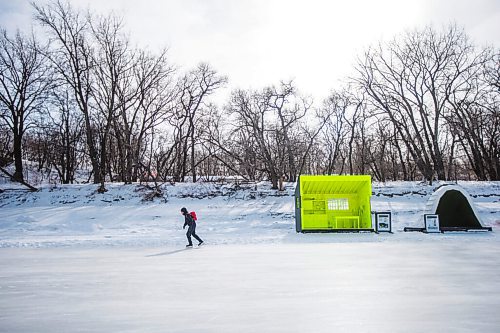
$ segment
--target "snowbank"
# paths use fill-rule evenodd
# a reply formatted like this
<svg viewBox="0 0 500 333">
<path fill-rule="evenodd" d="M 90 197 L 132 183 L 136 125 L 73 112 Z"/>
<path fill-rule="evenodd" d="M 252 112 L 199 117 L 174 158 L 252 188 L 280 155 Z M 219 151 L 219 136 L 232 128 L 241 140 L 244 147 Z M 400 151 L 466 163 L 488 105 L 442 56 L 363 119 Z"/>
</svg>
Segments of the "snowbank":
<svg viewBox="0 0 500 333">
<path fill-rule="evenodd" d="M 431 186 L 415 182 L 373 183 L 372 211 L 393 211 L 393 235 L 358 234 L 338 235 L 334 234 L 308 235 L 296 234 L 294 224 L 294 184 L 288 184 L 284 192 L 272 190 L 268 182 L 247 185 L 204 183 L 186 183 L 161 186 L 162 196 L 149 201 L 144 200 L 152 190 L 140 185 L 107 184 L 108 191 L 103 194 L 96 193 L 97 184 L 42 186 L 40 191 L 32 193 L 17 189 L 0 193 L 0 247 L 108 246 L 180 246 L 185 243 L 185 234 L 182 228 L 183 221 L 180 211 L 181 206 L 197 212 L 199 219 L 197 232 L 210 244 L 260 244 L 285 243 L 378 241 L 417 240 L 429 235 L 407 234 L 400 232 L 406 226 L 419 226 L 423 224 L 421 217 L 427 200 L 439 183 Z M 485 225 L 493 226 L 495 230 L 500 224 L 500 182 L 460 182 L 462 186 L 471 194 Z M 482 237 L 486 239 L 495 237 L 494 234 L 477 236 L 469 234 L 465 237 Z M 441 239 L 458 236 L 442 235 Z"/>
</svg>

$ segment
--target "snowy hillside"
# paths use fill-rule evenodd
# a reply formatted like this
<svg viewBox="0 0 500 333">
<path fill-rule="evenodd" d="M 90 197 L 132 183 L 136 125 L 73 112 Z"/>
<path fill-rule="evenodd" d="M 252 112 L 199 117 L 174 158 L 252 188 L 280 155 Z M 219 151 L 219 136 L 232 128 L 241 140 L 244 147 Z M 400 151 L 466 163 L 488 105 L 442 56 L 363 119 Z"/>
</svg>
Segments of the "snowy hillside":
<svg viewBox="0 0 500 333">
<path fill-rule="evenodd" d="M 284 192 L 270 190 L 270 184 L 265 182 L 251 185 L 218 184 L 210 183 L 163 185 L 163 196 L 150 201 L 144 200 L 152 190 L 140 185 L 108 184 L 108 193 L 96 194 L 96 185 L 69 185 L 45 186 L 38 192 L 32 193 L 20 190 L 10 190 L 0 194 L 0 247 L 28 246 L 33 247 L 72 246 L 180 246 L 186 242 L 182 229 L 183 219 L 180 213 L 181 206 L 197 212 L 199 218 L 198 231 L 211 244 L 240 244 L 314 242 L 374 241 L 408 239 L 418 239 L 423 235 L 402 233 L 403 226 L 423 226 L 422 213 L 426 202 L 438 184 L 430 186 L 412 182 L 373 183 L 372 211 L 392 211 L 394 235 L 333 235 L 329 234 L 305 235 L 295 233 L 293 185 L 288 185 Z M 498 228 L 500 224 L 500 182 L 462 182 L 462 186 L 472 195 L 484 224 Z"/>
</svg>

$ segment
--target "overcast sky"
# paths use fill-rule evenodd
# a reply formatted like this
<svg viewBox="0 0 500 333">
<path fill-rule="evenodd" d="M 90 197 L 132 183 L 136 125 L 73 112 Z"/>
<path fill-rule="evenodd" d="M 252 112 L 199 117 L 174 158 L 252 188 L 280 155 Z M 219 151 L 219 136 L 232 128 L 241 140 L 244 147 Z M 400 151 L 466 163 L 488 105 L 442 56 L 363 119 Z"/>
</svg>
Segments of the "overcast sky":
<svg viewBox="0 0 500 333">
<path fill-rule="evenodd" d="M 330 90 L 340 86 L 340 81 L 353 72 L 352 68 L 356 58 L 366 47 L 383 39 L 389 39 L 407 30 L 431 24 L 438 28 L 454 22 L 463 27 L 477 44 L 500 46 L 500 0 L 304 0 L 300 1 L 290 0 L 69 0 L 76 7 L 99 13 L 106 13 L 112 10 L 123 17 L 133 42 L 154 51 L 167 46 L 172 62 L 185 71 L 202 61 L 209 62 L 217 71 L 229 77 L 229 85 L 224 94 L 235 88 L 252 88 L 257 89 L 286 80 L 293 79 L 302 93 L 312 95 L 317 102 L 326 97 Z M 0 26 L 10 30 L 30 28 L 32 13 L 28 0 L 0 0 Z M 48 0 L 34 0 L 39 4 Z"/>
</svg>

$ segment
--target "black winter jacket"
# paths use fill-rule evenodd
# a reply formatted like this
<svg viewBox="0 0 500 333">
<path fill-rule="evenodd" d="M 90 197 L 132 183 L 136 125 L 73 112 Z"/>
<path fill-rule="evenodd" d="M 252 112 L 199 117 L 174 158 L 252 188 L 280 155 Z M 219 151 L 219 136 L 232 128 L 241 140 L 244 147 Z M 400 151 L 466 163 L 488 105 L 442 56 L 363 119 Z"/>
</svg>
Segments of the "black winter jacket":
<svg viewBox="0 0 500 333">
<path fill-rule="evenodd" d="M 190 213 L 187 213 L 183 216 L 185 216 L 185 222 L 183 228 L 187 227 L 186 226 L 186 225 L 188 226 L 192 226 L 190 225 L 196 224 L 193 218 Z"/>
</svg>

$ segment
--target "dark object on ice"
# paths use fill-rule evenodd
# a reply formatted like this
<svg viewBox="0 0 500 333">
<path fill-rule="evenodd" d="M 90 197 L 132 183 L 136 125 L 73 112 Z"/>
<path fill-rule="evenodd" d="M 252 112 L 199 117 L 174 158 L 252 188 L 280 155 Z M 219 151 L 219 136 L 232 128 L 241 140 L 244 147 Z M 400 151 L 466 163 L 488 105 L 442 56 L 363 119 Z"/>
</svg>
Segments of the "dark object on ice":
<svg viewBox="0 0 500 333">
<path fill-rule="evenodd" d="M 441 196 L 436 212 L 440 217 L 440 223 L 441 227 L 448 228 L 460 227 L 463 228 L 483 228 L 467 199 L 462 192 L 454 189 L 447 191 Z"/>
<path fill-rule="evenodd" d="M 425 231 L 425 227 L 405 227 L 404 230 L 406 232 L 423 232 Z"/>
<path fill-rule="evenodd" d="M 470 196 L 461 187 L 454 185 L 446 185 L 437 189 L 430 198 L 426 206 L 426 214 L 435 214 L 439 215 L 440 232 L 451 231 L 470 231 L 479 230 L 492 231 L 492 227 L 484 227 L 481 222 Z M 426 228 L 405 227 L 403 231 L 424 231 Z"/>
</svg>

